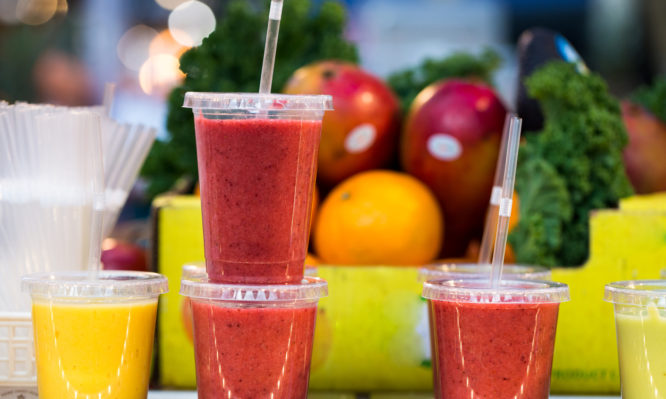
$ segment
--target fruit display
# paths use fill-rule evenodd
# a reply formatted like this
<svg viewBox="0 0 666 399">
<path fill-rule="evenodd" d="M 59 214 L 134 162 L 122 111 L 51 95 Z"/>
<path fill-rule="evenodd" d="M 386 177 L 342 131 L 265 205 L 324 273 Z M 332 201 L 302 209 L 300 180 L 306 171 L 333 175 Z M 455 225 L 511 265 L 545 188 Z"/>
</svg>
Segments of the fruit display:
<svg viewBox="0 0 666 399">
<path fill-rule="evenodd" d="M 629 142 L 623 153 L 627 174 L 633 186 L 637 193 L 648 193 L 666 190 L 666 164 L 663 160 L 666 149 L 666 125 L 649 112 L 640 106 L 624 100 L 621 105 L 623 120 L 629 136 Z"/>
<path fill-rule="evenodd" d="M 383 168 L 391 165 L 395 155 L 400 124 L 400 113 L 398 100 L 389 87 L 378 78 L 351 63 L 338 61 L 322 61 L 302 67 L 296 70 L 282 91 L 288 94 L 327 94 L 333 96 L 334 110 L 325 114 L 322 125 L 322 131 L 318 162 L 318 181 L 320 185 L 329 188 L 354 174 L 365 170 Z"/>
<path fill-rule="evenodd" d="M 558 61 L 553 61 L 536 70 L 526 81 L 528 93 L 539 101 L 545 118 L 543 129 L 537 134 L 527 136 L 520 152 L 515 186 L 521 200 L 520 221 L 509 238 L 518 263 L 551 266 L 579 266 L 589 257 L 589 215 L 594 210 L 616 207 L 620 198 L 631 195 L 633 190 L 626 175 L 622 155 L 627 139 L 618 101 L 610 94 L 606 84 L 600 76 L 594 73 L 581 74 L 574 64 Z"/>
<path fill-rule="evenodd" d="M 427 87 L 414 100 L 404 126 L 401 141 L 401 159 L 404 169 L 426 183 L 438 197 L 444 214 L 445 226 L 444 257 L 462 256 L 471 238 L 480 235 L 492 185 L 506 109 L 494 91 L 487 85 L 457 80 L 446 80 Z"/>
<path fill-rule="evenodd" d="M 332 191 L 321 205 L 316 222 L 314 234 L 314 247 L 321 260 L 327 264 L 378 265 L 376 264 L 411 265 L 424 264 L 433 261 L 440 251 L 442 240 L 442 216 L 436 198 L 426 186 L 414 177 L 400 172 L 376 170 L 361 173 L 346 180 Z"/>
</svg>

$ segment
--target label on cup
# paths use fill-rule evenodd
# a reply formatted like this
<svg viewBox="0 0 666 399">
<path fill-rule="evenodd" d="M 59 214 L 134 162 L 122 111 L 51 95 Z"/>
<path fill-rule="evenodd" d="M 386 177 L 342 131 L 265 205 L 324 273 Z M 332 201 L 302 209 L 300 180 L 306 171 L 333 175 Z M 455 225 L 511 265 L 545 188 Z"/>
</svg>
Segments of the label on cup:
<svg viewBox="0 0 666 399">
<path fill-rule="evenodd" d="M 32 387 L 8 386 L 0 386 L 0 398 L 5 399 L 38 399 L 38 391 L 36 386 Z"/>
</svg>

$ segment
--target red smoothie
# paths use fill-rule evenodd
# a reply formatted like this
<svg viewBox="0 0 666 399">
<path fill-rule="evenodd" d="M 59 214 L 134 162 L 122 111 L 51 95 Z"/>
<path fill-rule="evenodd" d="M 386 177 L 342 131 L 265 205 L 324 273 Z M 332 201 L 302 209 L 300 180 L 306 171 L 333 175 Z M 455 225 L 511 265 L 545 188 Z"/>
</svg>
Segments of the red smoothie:
<svg viewBox="0 0 666 399">
<path fill-rule="evenodd" d="M 316 160 L 321 129 L 321 120 L 278 119 L 213 119 L 195 112 L 195 123 L 206 262 L 208 275 L 212 282 L 260 284 L 292 283 L 301 281 L 308 241 L 310 211 L 316 173 Z"/>
<path fill-rule="evenodd" d="M 234 398 L 239 399 L 306 399 L 316 313 L 316 302 L 305 303 L 298 307 L 234 307 L 229 303 L 192 299 L 192 304 L 198 399 Z"/>
<path fill-rule="evenodd" d="M 434 324 L 433 350 L 436 364 L 435 385 L 439 391 L 437 398 L 456 399 L 548 399 L 559 303 L 482 303 L 430 300 L 431 319 Z"/>
</svg>

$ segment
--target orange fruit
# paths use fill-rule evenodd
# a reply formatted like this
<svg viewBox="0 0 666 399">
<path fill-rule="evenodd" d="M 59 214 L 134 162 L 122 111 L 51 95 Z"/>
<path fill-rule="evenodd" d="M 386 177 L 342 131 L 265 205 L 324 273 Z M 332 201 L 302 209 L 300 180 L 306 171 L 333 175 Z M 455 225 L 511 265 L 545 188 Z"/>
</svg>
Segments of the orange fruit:
<svg viewBox="0 0 666 399">
<path fill-rule="evenodd" d="M 516 192 L 514 190 L 513 194 L 512 207 L 509 221 L 508 230 L 510 232 L 512 231 L 514 227 L 518 224 L 519 220 L 519 198 Z"/>
<path fill-rule="evenodd" d="M 426 185 L 408 174 L 393 171 L 373 170 L 354 175 L 341 183 L 328 195 L 320 207 L 314 233 L 314 245 L 316 252 L 324 263 L 337 264 L 418 265 L 430 262 L 439 254 L 442 243 L 443 229 L 442 214 L 438 202 Z"/>
<path fill-rule="evenodd" d="M 321 262 L 316 256 L 310 253 L 307 253 L 306 256 L 304 264 L 307 266 L 316 266 L 320 264 Z"/>
<path fill-rule="evenodd" d="M 313 192 L 313 196 L 311 208 L 310 222 L 309 227 L 309 232 L 311 233 L 313 223 L 314 223 L 315 218 L 316 214 L 319 204 L 319 195 L 317 187 L 315 187 Z"/>
</svg>

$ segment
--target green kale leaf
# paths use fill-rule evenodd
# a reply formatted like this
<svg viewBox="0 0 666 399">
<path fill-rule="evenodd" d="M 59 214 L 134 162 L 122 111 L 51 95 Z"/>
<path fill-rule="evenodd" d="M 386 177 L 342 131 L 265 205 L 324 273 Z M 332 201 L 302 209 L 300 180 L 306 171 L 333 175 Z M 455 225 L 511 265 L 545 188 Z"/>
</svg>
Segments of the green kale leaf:
<svg viewBox="0 0 666 399">
<path fill-rule="evenodd" d="M 632 101 L 641 105 L 652 113 L 663 122 L 666 123 L 666 77 L 661 78 L 656 80 L 652 87 L 644 86 L 639 88 L 631 97 Z"/>
<path fill-rule="evenodd" d="M 479 79 L 492 86 L 492 76 L 501 63 L 501 58 L 496 52 L 490 49 L 486 49 L 477 56 L 463 52 L 455 53 L 441 59 L 426 59 L 419 66 L 399 71 L 390 75 L 387 81 L 400 100 L 403 113 L 407 112 L 413 100 L 424 88 L 433 83 L 440 80 L 453 77 L 462 78 L 466 77 Z"/>
<path fill-rule="evenodd" d="M 539 101 L 545 117 L 544 129 L 537 134 L 526 135 L 526 142 L 521 149 L 516 187 L 520 201 L 520 220 L 510 239 L 519 263 L 555 266 L 574 266 L 582 264 L 589 256 L 589 215 L 592 210 L 617 206 L 620 198 L 630 196 L 633 192 L 626 175 L 621 153 L 627 142 L 627 136 L 617 100 L 610 95 L 603 79 L 599 75 L 578 73 L 573 65 L 560 61 L 553 61 L 540 68 L 525 80 L 528 94 Z"/>
</svg>

